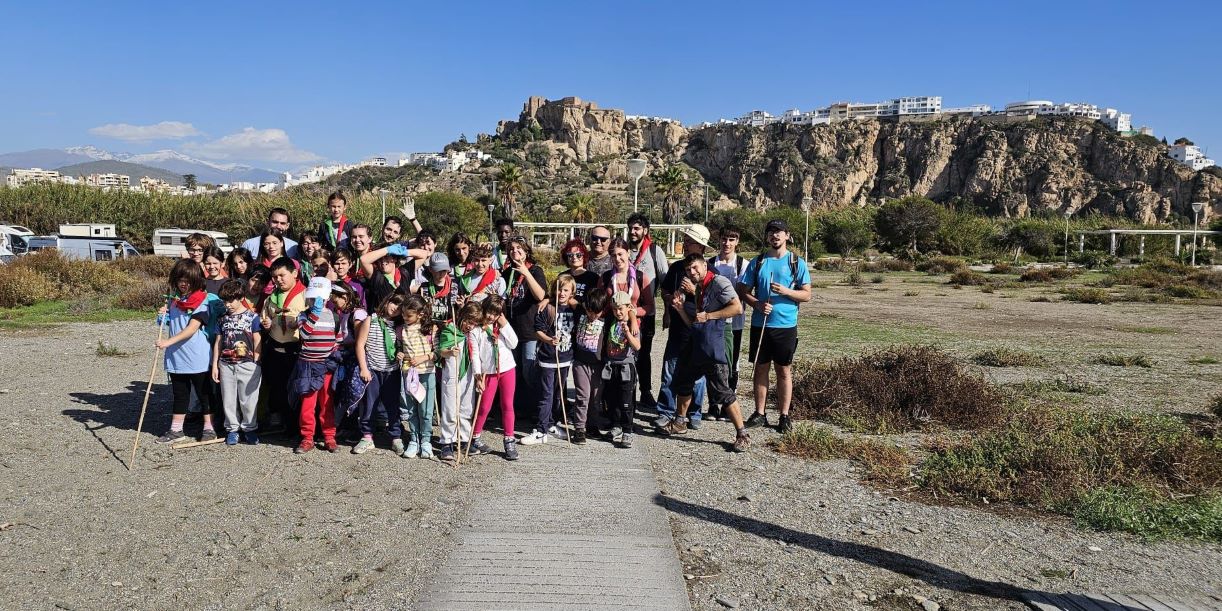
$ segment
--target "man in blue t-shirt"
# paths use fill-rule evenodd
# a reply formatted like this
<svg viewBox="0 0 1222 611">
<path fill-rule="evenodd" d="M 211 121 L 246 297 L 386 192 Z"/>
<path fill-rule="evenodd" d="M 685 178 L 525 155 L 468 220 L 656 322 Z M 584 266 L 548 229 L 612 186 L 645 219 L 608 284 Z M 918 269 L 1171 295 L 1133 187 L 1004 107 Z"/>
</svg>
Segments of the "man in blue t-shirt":
<svg viewBox="0 0 1222 611">
<path fill-rule="evenodd" d="M 784 434 L 792 428 L 789 412 L 792 394 L 791 366 L 797 345 L 797 320 L 799 305 L 811 299 L 810 275 L 806 262 L 786 249 L 791 234 L 784 220 L 774 219 L 768 222 L 765 229 L 765 252 L 751 261 L 738 280 L 738 291 L 742 300 L 753 309 L 749 342 L 749 358 L 755 365 L 753 376 L 755 411 L 747 420 L 747 427 L 768 425 L 765 410 L 769 380 L 769 365 L 773 363 L 777 375 L 776 401 L 779 412 L 778 430 Z"/>
</svg>

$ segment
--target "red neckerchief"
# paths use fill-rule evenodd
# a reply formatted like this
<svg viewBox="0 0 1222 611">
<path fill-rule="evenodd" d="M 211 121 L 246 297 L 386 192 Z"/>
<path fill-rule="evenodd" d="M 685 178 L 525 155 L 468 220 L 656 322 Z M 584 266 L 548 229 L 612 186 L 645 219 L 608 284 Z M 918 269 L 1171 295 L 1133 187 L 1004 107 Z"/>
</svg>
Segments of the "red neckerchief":
<svg viewBox="0 0 1222 611">
<path fill-rule="evenodd" d="M 696 303 L 699 310 L 704 312 L 704 300 L 707 296 L 706 289 L 713 279 L 716 274 L 710 271 L 706 271 L 706 275 L 697 289 Z"/>
<path fill-rule="evenodd" d="M 343 232 L 344 226 L 348 221 L 346 215 L 341 215 L 341 217 L 337 223 L 335 223 L 336 227 L 334 236 L 332 242 L 332 246 L 338 247 L 339 243 L 339 237 Z"/>
<path fill-rule="evenodd" d="M 470 294 L 477 294 L 492 284 L 500 275 L 490 267 L 484 272 L 475 288 L 469 291 Z"/>
<path fill-rule="evenodd" d="M 444 285 L 441 289 L 431 292 L 431 297 L 435 299 L 448 296 L 452 287 L 452 277 L 448 274 L 445 275 Z M 436 286 L 430 281 L 429 286 L 432 287 Z"/>
<path fill-rule="evenodd" d="M 393 274 L 393 284 L 396 289 L 401 285 L 402 277 L 401 272 L 399 267 L 395 267 Z M 385 278 L 385 273 L 381 275 Z"/>
<path fill-rule="evenodd" d="M 202 304 L 207 295 L 202 289 L 191 293 L 185 296 L 177 296 L 173 301 L 175 306 L 181 310 L 188 313 L 192 312 Z"/>
<path fill-rule="evenodd" d="M 525 279 L 525 275 L 517 273 L 516 269 L 511 270 L 511 278 L 516 275 L 517 277 L 514 281 L 512 287 L 507 294 L 512 297 L 521 286 Z M 525 265 L 528 270 L 532 268 L 533 264 L 526 260 Z M 512 262 L 506 264 L 512 269 Z"/>
<path fill-rule="evenodd" d="M 652 242 L 650 236 L 647 234 L 643 239 L 640 245 L 640 248 L 632 267 L 639 267 L 640 264 L 643 258 L 652 246 Z"/>
</svg>

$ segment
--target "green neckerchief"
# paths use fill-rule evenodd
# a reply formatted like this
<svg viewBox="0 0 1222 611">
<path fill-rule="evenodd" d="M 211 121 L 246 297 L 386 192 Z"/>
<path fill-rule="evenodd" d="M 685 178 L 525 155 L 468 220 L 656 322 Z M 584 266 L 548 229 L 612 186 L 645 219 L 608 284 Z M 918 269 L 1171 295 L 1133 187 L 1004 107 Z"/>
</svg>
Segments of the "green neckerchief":
<svg viewBox="0 0 1222 611">
<path fill-rule="evenodd" d="M 338 227 L 332 219 L 329 218 L 324 220 L 326 225 L 327 225 L 332 247 L 338 247 Z"/>
<path fill-rule="evenodd" d="M 394 273 L 387 274 L 383 272 L 383 275 L 391 286 L 397 288 L 397 286 L 394 281 Z"/>
<path fill-rule="evenodd" d="M 397 355 L 396 345 L 392 327 L 388 327 L 384 319 L 380 316 L 375 315 L 375 319 L 381 330 L 385 353 L 389 361 L 394 361 Z"/>
<path fill-rule="evenodd" d="M 437 350 L 448 350 L 457 346 L 461 346 L 458 374 L 460 378 L 465 376 L 470 365 L 471 356 L 469 346 L 469 339 L 466 335 L 462 333 L 458 326 L 453 323 L 449 323 L 440 331 Z"/>
<path fill-rule="evenodd" d="M 284 306 L 288 293 L 276 290 L 269 296 L 269 300 L 278 311 L 284 309 Z M 279 299 L 276 299 L 278 295 Z"/>
</svg>

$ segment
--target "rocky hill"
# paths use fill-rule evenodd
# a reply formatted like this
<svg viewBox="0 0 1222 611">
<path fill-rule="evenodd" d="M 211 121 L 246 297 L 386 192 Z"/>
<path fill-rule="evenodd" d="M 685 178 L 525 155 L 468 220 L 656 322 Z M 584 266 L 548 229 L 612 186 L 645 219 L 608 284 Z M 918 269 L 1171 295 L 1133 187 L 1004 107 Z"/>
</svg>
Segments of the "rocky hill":
<svg viewBox="0 0 1222 611">
<path fill-rule="evenodd" d="M 495 140 L 535 149 L 540 162 L 534 172 L 544 178 L 585 172 L 601 182 L 626 181 L 625 157 L 636 153 L 650 160 L 652 172 L 677 163 L 686 164 L 728 198 L 722 204 L 764 208 L 780 205 L 796 205 L 809 195 L 816 210 L 861 205 L 914 194 L 942 201 L 960 198 L 1000 216 L 1024 216 L 1041 211 L 1096 211 L 1152 224 L 1175 215 L 1191 216 L 1190 203 L 1208 201 L 1214 214 L 1222 214 L 1222 170 L 1208 169 L 1196 173 L 1166 157 L 1166 148 L 1156 143 L 1123 138 L 1098 122 L 1069 118 L 986 117 L 947 117 L 923 121 L 853 120 L 818 126 L 775 125 L 763 128 L 719 124 L 690 130 L 667 120 L 628 118 L 623 112 L 571 97 L 554 101 L 531 97 L 517 120 L 500 122 Z"/>
</svg>

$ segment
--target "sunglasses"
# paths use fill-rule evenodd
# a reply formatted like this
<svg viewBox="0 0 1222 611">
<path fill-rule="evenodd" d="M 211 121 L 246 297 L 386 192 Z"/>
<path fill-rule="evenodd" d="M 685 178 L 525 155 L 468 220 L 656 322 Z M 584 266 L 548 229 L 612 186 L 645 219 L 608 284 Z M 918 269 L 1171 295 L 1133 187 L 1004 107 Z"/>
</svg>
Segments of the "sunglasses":
<svg viewBox="0 0 1222 611">
<path fill-rule="evenodd" d="M 583 257 L 583 253 L 576 251 L 574 252 L 565 253 L 565 259 L 577 259 Z"/>
<path fill-rule="evenodd" d="M 605 242 L 611 240 L 610 236 L 591 236 L 590 238 L 591 242 Z"/>
</svg>

